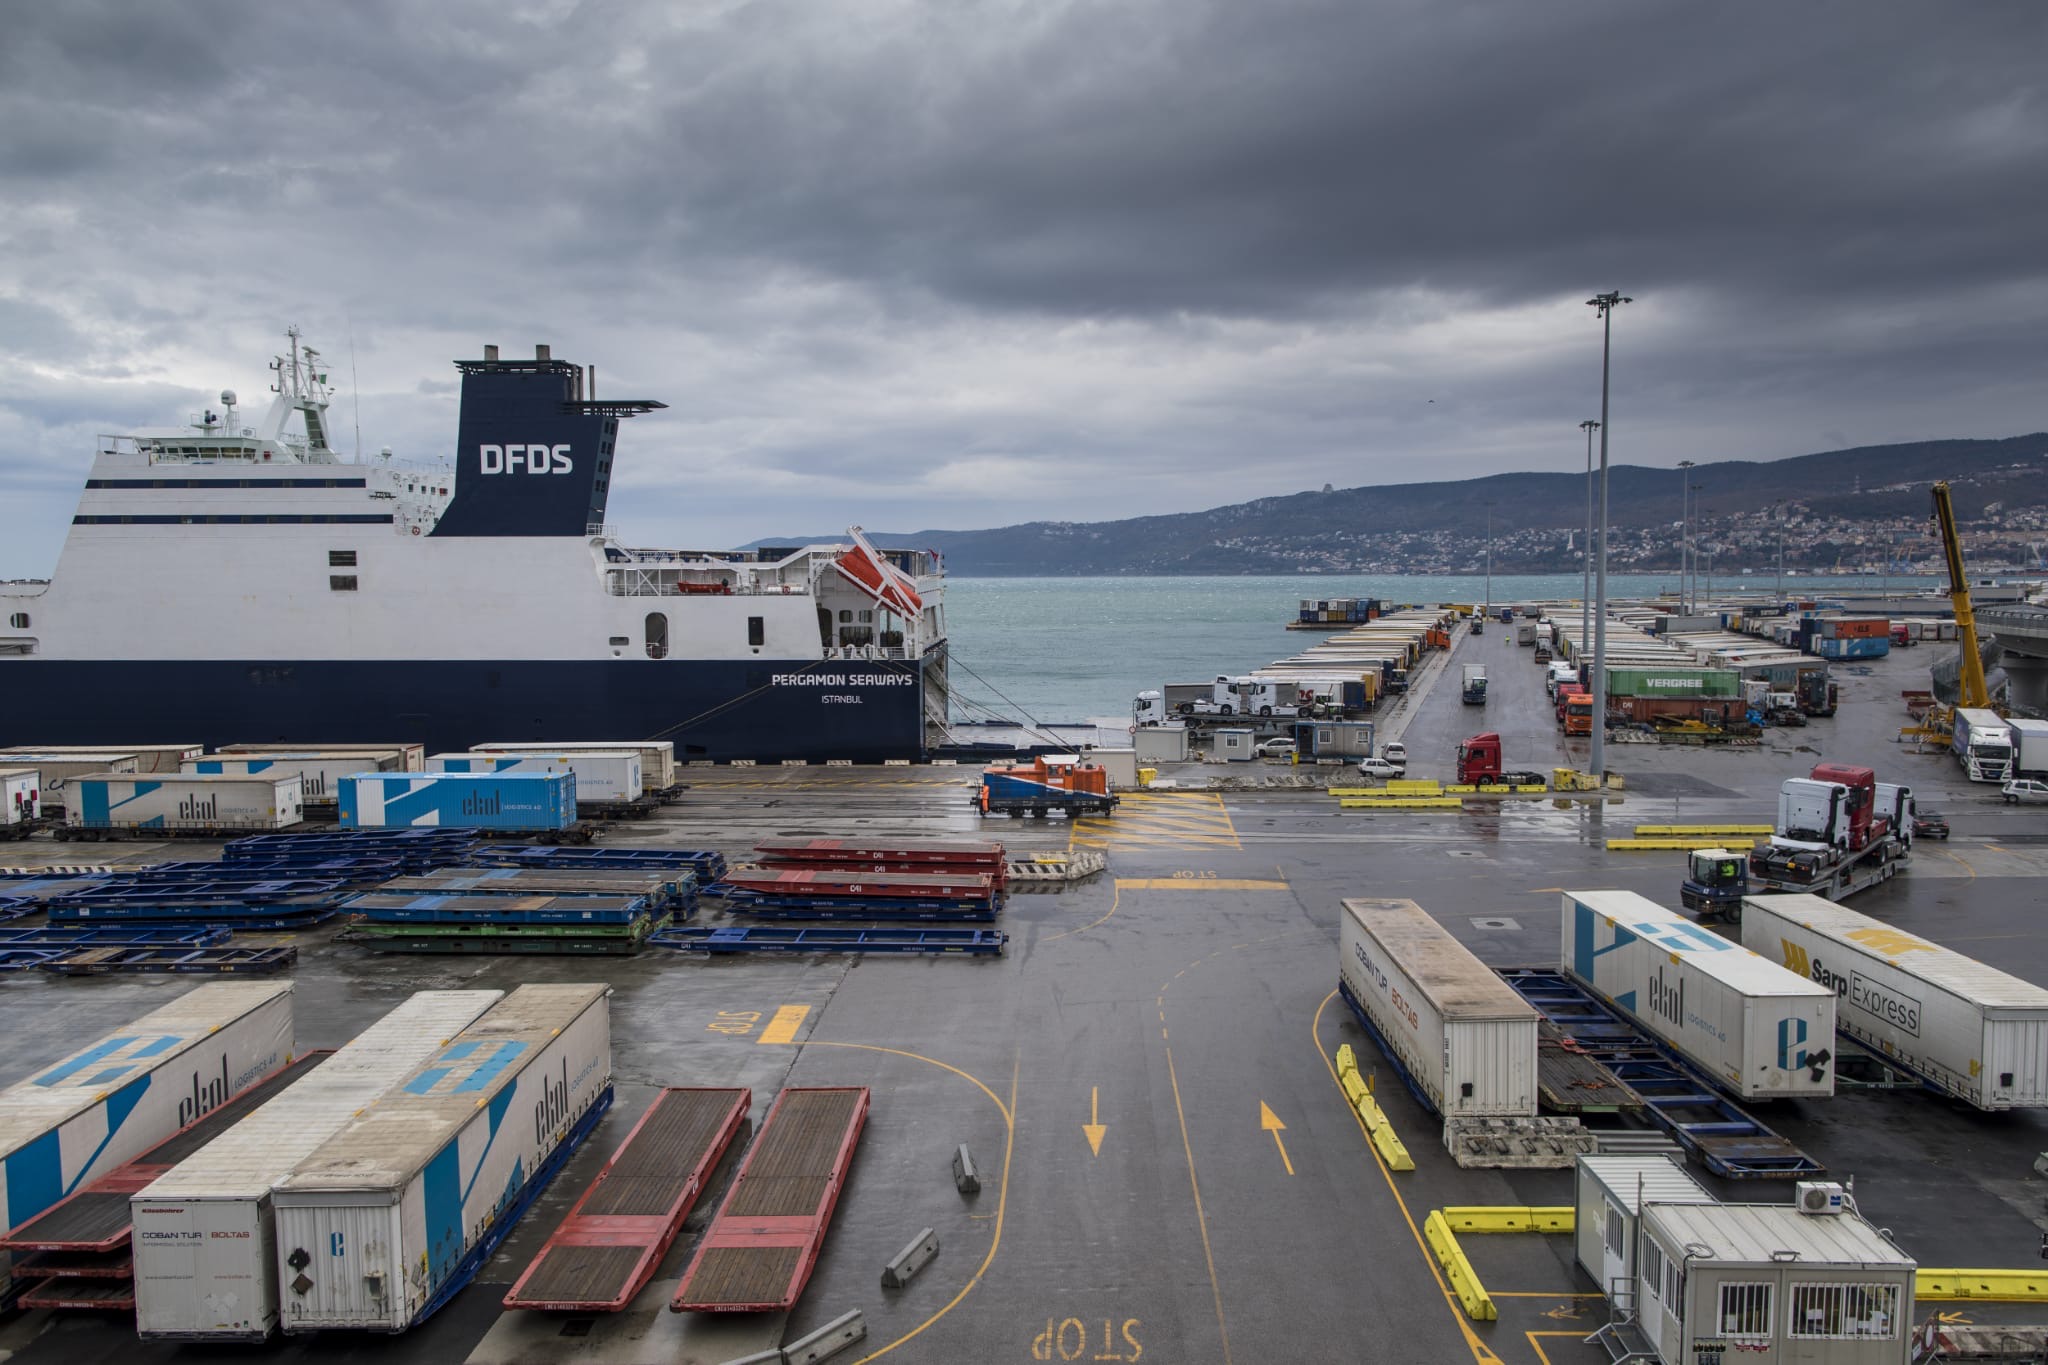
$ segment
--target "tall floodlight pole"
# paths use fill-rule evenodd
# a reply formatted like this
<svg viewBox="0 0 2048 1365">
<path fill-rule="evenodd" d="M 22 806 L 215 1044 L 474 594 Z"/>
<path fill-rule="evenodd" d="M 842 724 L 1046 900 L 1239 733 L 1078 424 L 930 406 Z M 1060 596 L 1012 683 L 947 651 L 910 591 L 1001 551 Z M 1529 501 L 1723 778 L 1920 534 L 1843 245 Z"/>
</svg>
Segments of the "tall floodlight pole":
<svg viewBox="0 0 2048 1365">
<path fill-rule="evenodd" d="M 1491 568 L 1492 534 L 1494 501 L 1489 500 L 1484 503 L 1486 511 L 1485 572 L 1485 604 L 1483 616 L 1490 617 L 1492 613 L 1491 604 Z"/>
<path fill-rule="evenodd" d="M 1688 569 L 1691 562 L 1690 551 L 1689 471 L 1696 463 L 1689 460 L 1681 460 L 1677 466 L 1681 472 L 1681 556 L 1679 586 L 1680 614 L 1691 615 L 1691 593 L 1688 587 Z"/>
<path fill-rule="evenodd" d="M 1692 599 L 1689 614 L 1697 612 L 1698 599 L 1700 586 L 1700 570 L 1701 546 L 1693 546 L 1691 554 L 1692 576 Z M 1690 485 L 1690 507 L 1696 514 L 1700 499 L 1697 495 L 1705 490 L 1704 482 Z M 1712 594 L 1712 576 L 1709 572 L 1707 587 L 1708 596 Z M 1711 568 L 1711 550 L 1707 557 Z M 1704 539 L 1704 518 L 1702 515 L 1703 529 L 1702 539 Z"/>
<path fill-rule="evenodd" d="M 1608 472 L 1609 468 L 1611 348 L 1611 316 L 1615 307 L 1633 300 L 1611 290 L 1586 301 L 1595 308 L 1603 324 L 1602 390 L 1599 465 L 1599 508 L 1597 550 L 1598 560 L 1595 579 L 1593 679 L 1591 685 L 1591 742 L 1590 765 L 1592 778 L 1604 785 L 1605 740 L 1604 736 L 1607 701 L 1606 657 L 1606 595 L 1609 506 Z"/>
<path fill-rule="evenodd" d="M 1589 419 L 1579 424 L 1587 435 L 1585 539 L 1582 544 L 1582 627 L 1573 662 L 1583 671 L 1583 654 L 1590 645 L 1593 549 L 1593 433 L 1601 428 L 1602 422 Z"/>
</svg>

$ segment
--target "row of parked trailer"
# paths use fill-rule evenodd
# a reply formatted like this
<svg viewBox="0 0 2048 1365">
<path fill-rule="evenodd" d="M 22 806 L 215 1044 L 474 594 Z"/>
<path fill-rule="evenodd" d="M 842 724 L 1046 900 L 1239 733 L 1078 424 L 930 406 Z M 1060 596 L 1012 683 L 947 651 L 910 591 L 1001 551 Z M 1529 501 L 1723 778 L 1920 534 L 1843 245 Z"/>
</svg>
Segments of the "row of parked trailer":
<svg viewBox="0 0 2048 1365">
<path fill-rule="evenodd" d="M 321 814 L 350 829 L 426 825 L 560 832 L 576 829 L 579 819 L 643 816 L 680 793 L 672 741 L 535 742 L 513 741 L 479 745 L 464 753 L 428 754 L 417 744 L 230 745 L 209 756 L 199 745 L 104 746 L 74 749 L 24 748 L 0 751 L 0 794 L 7 832 L 25 834 L 62 810 L 59 837 L 108 837 L 130 832 L 207 834 L 287 829 Z"/>
<path fill-rule="evenodd" d="M 1745 901 L 1740 944 L 1630 891 L 1582 891 L 1563 895 L 1559 971 L 1489 968 L 1411 901 L 1347 900 L 1340 933 L 1340 993 L 1421 1102 L 1446 1121 L 1445 1140 L 1456 1154 L 1464 1120 L 1533 1117 L 1548 1107 L 1538 1054 L 1545 1026 L 1578 1035 L 1579 1052 L 1611 1054 L 1622 1092 L 1636 1085 L 1651 1115 L 1723 1175 L 1805 1174 L 1820 1170 L 1729 1102 L 1831 1096 L 1844 1046 L 1868 1052 L 1935 1091 L 1988 1111 L 2048 1107 L 2048 990 L 1814 895 L 1756 896 Z M 1750 1129 L 1739 1144 L 1726 1138 L 1744 1124 Z"/>
</svg>

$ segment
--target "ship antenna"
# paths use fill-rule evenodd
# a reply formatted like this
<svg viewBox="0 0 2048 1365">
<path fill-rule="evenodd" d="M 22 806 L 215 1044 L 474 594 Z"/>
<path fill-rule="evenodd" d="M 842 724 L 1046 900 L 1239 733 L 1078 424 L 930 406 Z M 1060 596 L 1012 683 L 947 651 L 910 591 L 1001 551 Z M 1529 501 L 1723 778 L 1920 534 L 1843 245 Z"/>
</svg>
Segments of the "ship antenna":
<svg viewBox="0 0 2048 1365">
<path fill-rule="evenodd" d="M 347 333 L 351 368 L 351 385 L 354 428 L 355 458 L 357 463 L 361 463 L 360 412 L 360 392 L 352 330 L 352 316 L 345 311 L 345 324 Z"/>
</svg>

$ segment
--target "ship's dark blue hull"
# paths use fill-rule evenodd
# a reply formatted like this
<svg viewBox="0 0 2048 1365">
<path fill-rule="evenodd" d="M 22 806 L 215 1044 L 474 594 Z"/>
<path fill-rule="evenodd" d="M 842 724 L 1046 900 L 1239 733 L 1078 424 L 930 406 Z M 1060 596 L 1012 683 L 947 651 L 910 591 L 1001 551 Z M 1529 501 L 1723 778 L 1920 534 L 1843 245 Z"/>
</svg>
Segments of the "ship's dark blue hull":
<svg viewBox="0 0 2048 1365">
<path fill-rule="evenodd" d="M 924 675 L 920 664 L 745 660 L 457 661 L 77 661 L 19 658 L 0 663 L 0 743 L 48 746 L 183 742 L 215 746 L 228 743 L 419 742 L 435 753 L 493 741 L 673 740 L 678 760 L 915 759 L 924 756 Z"/>
</svg>

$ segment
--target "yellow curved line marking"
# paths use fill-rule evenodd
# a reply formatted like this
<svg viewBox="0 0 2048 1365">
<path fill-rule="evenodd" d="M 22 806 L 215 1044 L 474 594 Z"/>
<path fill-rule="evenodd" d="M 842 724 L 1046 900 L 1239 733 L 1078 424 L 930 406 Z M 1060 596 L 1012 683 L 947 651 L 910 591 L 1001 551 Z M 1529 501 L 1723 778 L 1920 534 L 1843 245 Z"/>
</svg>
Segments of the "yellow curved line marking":
<svg viewBox="0 0 2048 1365">
<path fill-rule="evenodd" d="M 1171 1084 L 1188 1166 L 1199 1231 L 1211 1284 L 1225 1365 L 1233 1364 L 1223 1304 L 1195 1168 L 1191 1145 L 1170 1045 L 1165 1048 Z"/>
<path fill-rule="evenodd" d="M 1043 943 L 1086 932 L 1103 924 L 1116 912 L 1120 898 L 1120 883 L 1113 893 L 1112 907 L 1101 917 L 1092 923 L 1076 928 L 1049 935 L 1038 941 Z"/>
<path fill-rule="evenodd" d="M 1968 880 L 1974 881 L 1978 876 L 1976 869 L 1965 859 L 1945 848 L 1939 849 L 1929 849 L 1928 851 L 1938 853 L 1942 856 L 1962 866 L 1968 875 Z"/>
<path fill-rule="evenodd" d="M 962 1069 L 930 1057 L 900 1049 L 868 1044 L 811 1039 L 803 1046 L 832 1047 L 870 1051 L 903 1057 L 927 1063 L 965 1079 L 982 1091 L 999 1110 L 1006 1127 L 1006 1143 L 991 1245 L 979 1267 L 954 1297 L 916 1327 L 858 1360 L 854 1365 L 866 1365 L 910 1341 L 945 1316 L 982 1282 L 999 1248 L 1005 1219 L 1008 1181 L 1014 1144 L 1014 1111 L 1021 1058 L 1014 1059 L 1010 1100 L 1007 1105 L 981 1080 Z"/>
<path fill-rule="evenodd" d="M 1499 1358 L 1474 1332 L 1442 1275 L 1390 1172 L 1371 1141 L 1362 1121 L 1347 1100 L 1344 1106 L 1351 1114 L 1366 1139 L 1366 1145 L 1408 1227 L 1425 1264 L 1445 1297 L 1446 1305 L 1477 1365 L 1503 1365 Z M 1320 1019 L 1337 992 L 1333 989 L 1320 1003 L 1312 1019 L 1312 1041 L 1325 1063 L 1333 1084 L 1342 1096 L 1342 1086 L 1332 1057 L 1324 1047 L 1320 1034 Z"/>
</svg>

